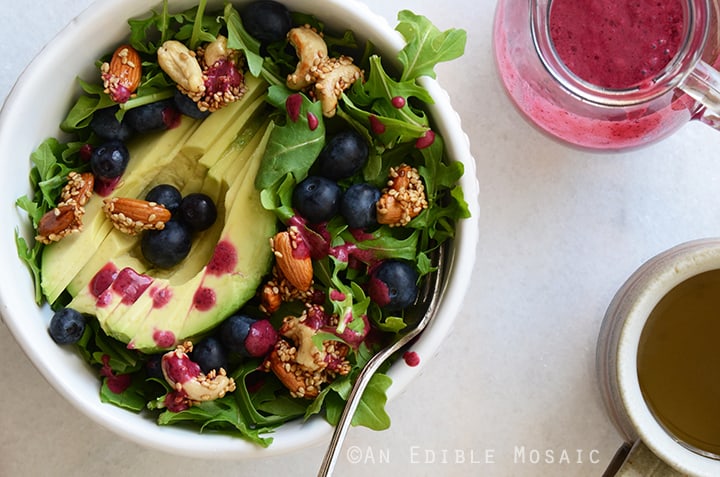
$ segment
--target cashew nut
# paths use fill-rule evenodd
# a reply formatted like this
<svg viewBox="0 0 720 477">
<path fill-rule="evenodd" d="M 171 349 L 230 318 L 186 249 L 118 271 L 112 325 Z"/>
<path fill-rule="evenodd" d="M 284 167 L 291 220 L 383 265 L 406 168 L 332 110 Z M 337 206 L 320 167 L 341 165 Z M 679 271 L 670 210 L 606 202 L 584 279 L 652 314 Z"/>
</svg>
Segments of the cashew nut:
<svg viewBox="0 0 720 477">
<path fill-rule="evenodd" d="M 328 63 L 333 67 L 330 72 L 320 76 L 315 85 L 315 92 L 316 96 L 321 102 L 323 115 L 326 117 L 331 117 L 335 114 L 338 101 L 344 90 L 354 83 L 361 75 L 361 71 L 348 57 L 343 57 Z"/>
<path fill-rule="evenodd" d="M 233 392 L 236 388 L 233 378 L 228 377 L 224 369 L 220 368 L 219 372 L 212 370 L 206 375 L 201 372 L 198 365 L 190 360 L 188 355 L 192 350 L 192 343 L 187 342 L 177 346 L 177 348 L 164 354 L 161 361 L 161 368 L 165 379 L 177 394 L 178 399 L 182 400 L 187 406 L 200 402 L 213 400 L 223 397 L 226 393 Z"/>
<path fill-rule="evenodd" d="M 312 72 L 313 68 L 318 66 L 328 55 L 327 45 L 321 36 L 314 30 L 308 26 L 292 28 L 288 33 L 288 39 L 290 43 L 294 47 L 299 60 L 296 70 L 288 76 L 286 83 L 289 88 L 295 90 L 300 90 L 311 85 L 315 82 L 315 78 Z"/>
<path fill-rule="evenodd" d="M 204 61 L 207 66 L 213 66 L 218 60 L 225 59 L 228 57 L 229 52 L 227 48 L 227 38 L 219 34 L 215 41 L 208 44 L 205 49 L 204 56 Z"/>
<path fill-rule="evenodd" d="M 316 346 L 312 338 L 316 331 L 303 323 L 295 317 L 287 317 L 279 331 L 284 336 L 292 340 L 295 344 L 297 351 L 296 362 L 309 371 L 316 371 L 325 367 L 324 358 L 325 360 L 325 352 Z"/>
<path fill-rule="evenodd" d="M 194 54 L 181 42 L 174 40 L 170 40 L 163 43 L 157 53 L 159 66 L 174 81 L 181 87 L 189 93 L 194 94 L 204 92 L 204 83 L 202 70 L 198 61 Z"/>
</svg>

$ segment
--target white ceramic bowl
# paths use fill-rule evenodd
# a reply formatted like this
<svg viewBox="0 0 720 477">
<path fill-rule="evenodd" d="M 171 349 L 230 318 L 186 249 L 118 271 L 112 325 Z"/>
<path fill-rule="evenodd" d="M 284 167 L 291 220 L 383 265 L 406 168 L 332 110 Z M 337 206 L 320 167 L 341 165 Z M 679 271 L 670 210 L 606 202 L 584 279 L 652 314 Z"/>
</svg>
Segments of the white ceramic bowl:
<svg viewBox="0 0 720 477">
<path fill-rule="evenodd" d="M 195 457 L 208 456 L 236 459 L 274 455 L 315 444 L 330 436 L 331 427 L 321 418 L 287 424 L 273 434 L 274 442 L 269 448 L 264 449 L 237 438 L 195 432 L 171 426 L 158 426 L 154 420 L 100 402 L 98 393 L 99 379 L 72 349 L 56 345 L 48 336 L 47 327 L 51 314 L 47 307 L 39 308 L 34 303 L 31 277 L 24 263 L 17 258 L 14 237 L 15 229 L 28 230 L 24 213 L 15 207 L 16 197 L 30 193 L 28 181 L 31 153 L 46 137 L 60 135 L 58 126 L 71 105 L 77 92 L 76 77 L 92 78 L 95 60 L 115 47 L 128 33 L 126 18 L 143 17 L 162 3 L 158 0 L 103 0 L 95 3 L 80 15 L 50 42 L 22 74 L 4 104 L 0 118 L 0 155 L 3 171 L 0 179 L 3 231 L 0 235 L 0 259 L 2 276 L 0 280 L 0 314 L 22 348 L 50 384 L 78 409 L 102 425 L 138 443 L 173 453 Z M 460 222 L 449 267 L 448 281 L 437 318 L 412 348 L 422 357 L 422 364 L 432 357 L 448 332 L 462 304 L 474 263 L 478 234 L 477 179 L 467 137 L 462 131 L 459 118 L 449 103 L 448 95 L 435 81 L 428 78 L 423 83 L 436 101 L 430 110 L 438 131 L 444 137 L 449 157 L 465 164 L 465 176 L 460 180 L 474 217 Z M 384 55 L 393 58 L 404 45 L 404 38 L 382 18 L 370 12 L 364 4 L 349 0 L 284 0 L 291 10 L 314 13 L 331 29 L 352 29 L 360 40 L 371 39 Z M 389 399 L 396 397 L 423 366 L 410 367 L 399 361 L 388 373 L 394 380 L 389 392 Z M 170 0 L 170 11 L 179 11 L 197 4 L 196 0 Z M 222 8 L 223 1 L 209 0 L 207 9 Z"/>
</svg>

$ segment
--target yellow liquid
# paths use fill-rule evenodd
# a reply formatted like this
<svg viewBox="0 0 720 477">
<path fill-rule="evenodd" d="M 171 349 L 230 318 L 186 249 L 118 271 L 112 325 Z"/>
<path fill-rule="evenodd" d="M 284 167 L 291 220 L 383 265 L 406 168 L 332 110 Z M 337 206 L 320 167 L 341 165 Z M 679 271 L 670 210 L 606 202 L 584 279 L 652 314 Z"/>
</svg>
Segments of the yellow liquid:
<svg viewBox="0 0 720 477">
<path fill-rule="evenodd" d="M 720 456 L 720 270 L 713 270 L 693 277 L 674 288 L 660 301 L 651 314 L 641 335 L 638 353 L 638 376 L 643 396 L 657 419 L 671 434 L 681 441 L 697 449 Z"/>
</svg>

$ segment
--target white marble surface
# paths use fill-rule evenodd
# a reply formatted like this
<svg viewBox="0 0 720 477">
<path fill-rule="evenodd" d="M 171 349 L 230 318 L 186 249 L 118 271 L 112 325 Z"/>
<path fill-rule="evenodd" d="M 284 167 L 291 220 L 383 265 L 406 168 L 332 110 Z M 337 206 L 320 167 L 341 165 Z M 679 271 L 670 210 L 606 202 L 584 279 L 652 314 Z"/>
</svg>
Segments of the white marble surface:
<svg viewBox="0 0 720 477">
<path fill-rule="evenodd" d="M 496 80 L 490 48 L 494 1 L 365 0 L 394 25 L 397 11 L 406 7 L 430 17 L 440 28 L 461 27 L 468 31 L 467 55 L 438 69 L 440 82 L 448 89 L 471 141 L 481 187 L 481 227 L 477 264 L 464 310 L 438 356 L 389 408 L 394 423 L 388 432 L 351 429 L 336 475 L 415 476 L 599 476 L 622 440 L 606 418 L 597 388 L 594 368 L 595 342 L 602 316 L 616 289 L 638 265 L 661 250 L 690 239 L 720 234 L 718 133 L 698 124 L 688 125 L 672 138 L 641 151 L 618 155 L 594 155 L 567 149 L 536 133 L 514 112 Z M 49 386 L 22 353 L 5 326 L 0 323 L 0 365 L 4 382 L 0 410 L 0 476 L 240 475 L 314 475 L 324 452 L 322 446 L 263 461 L 236 462 L 188 459 L 142 448 L 113 434 L 78 413 Z M 92 0 L 37 0 L 33 2 L 0 1 L 4 18 L 0 36 L 0 99 L 6 96 L 19 72 L 48 41 Z M 540 452 L 541 463 L 530 462 Z M 552 454 L 555 463 L 544 462 Z"/>
</svg>

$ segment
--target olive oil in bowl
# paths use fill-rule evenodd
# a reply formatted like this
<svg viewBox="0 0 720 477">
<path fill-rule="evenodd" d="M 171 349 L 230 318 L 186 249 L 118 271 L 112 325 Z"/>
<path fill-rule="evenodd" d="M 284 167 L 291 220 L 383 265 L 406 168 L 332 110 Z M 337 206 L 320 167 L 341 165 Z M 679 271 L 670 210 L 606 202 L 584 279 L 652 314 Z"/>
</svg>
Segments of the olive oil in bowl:
<svg viewBox="0 0 720 477">
<path fill-rule="evenodd" d="M 640 386 L 643 396 L 658 422 L 682 444 L 694 451 L 720 459 L 720 270 L 712 270 L 692 277 L 676 286 L 658 302 L 647 320 L 640 339 L 637 358 L 637 369 Z"/>
</svg>

